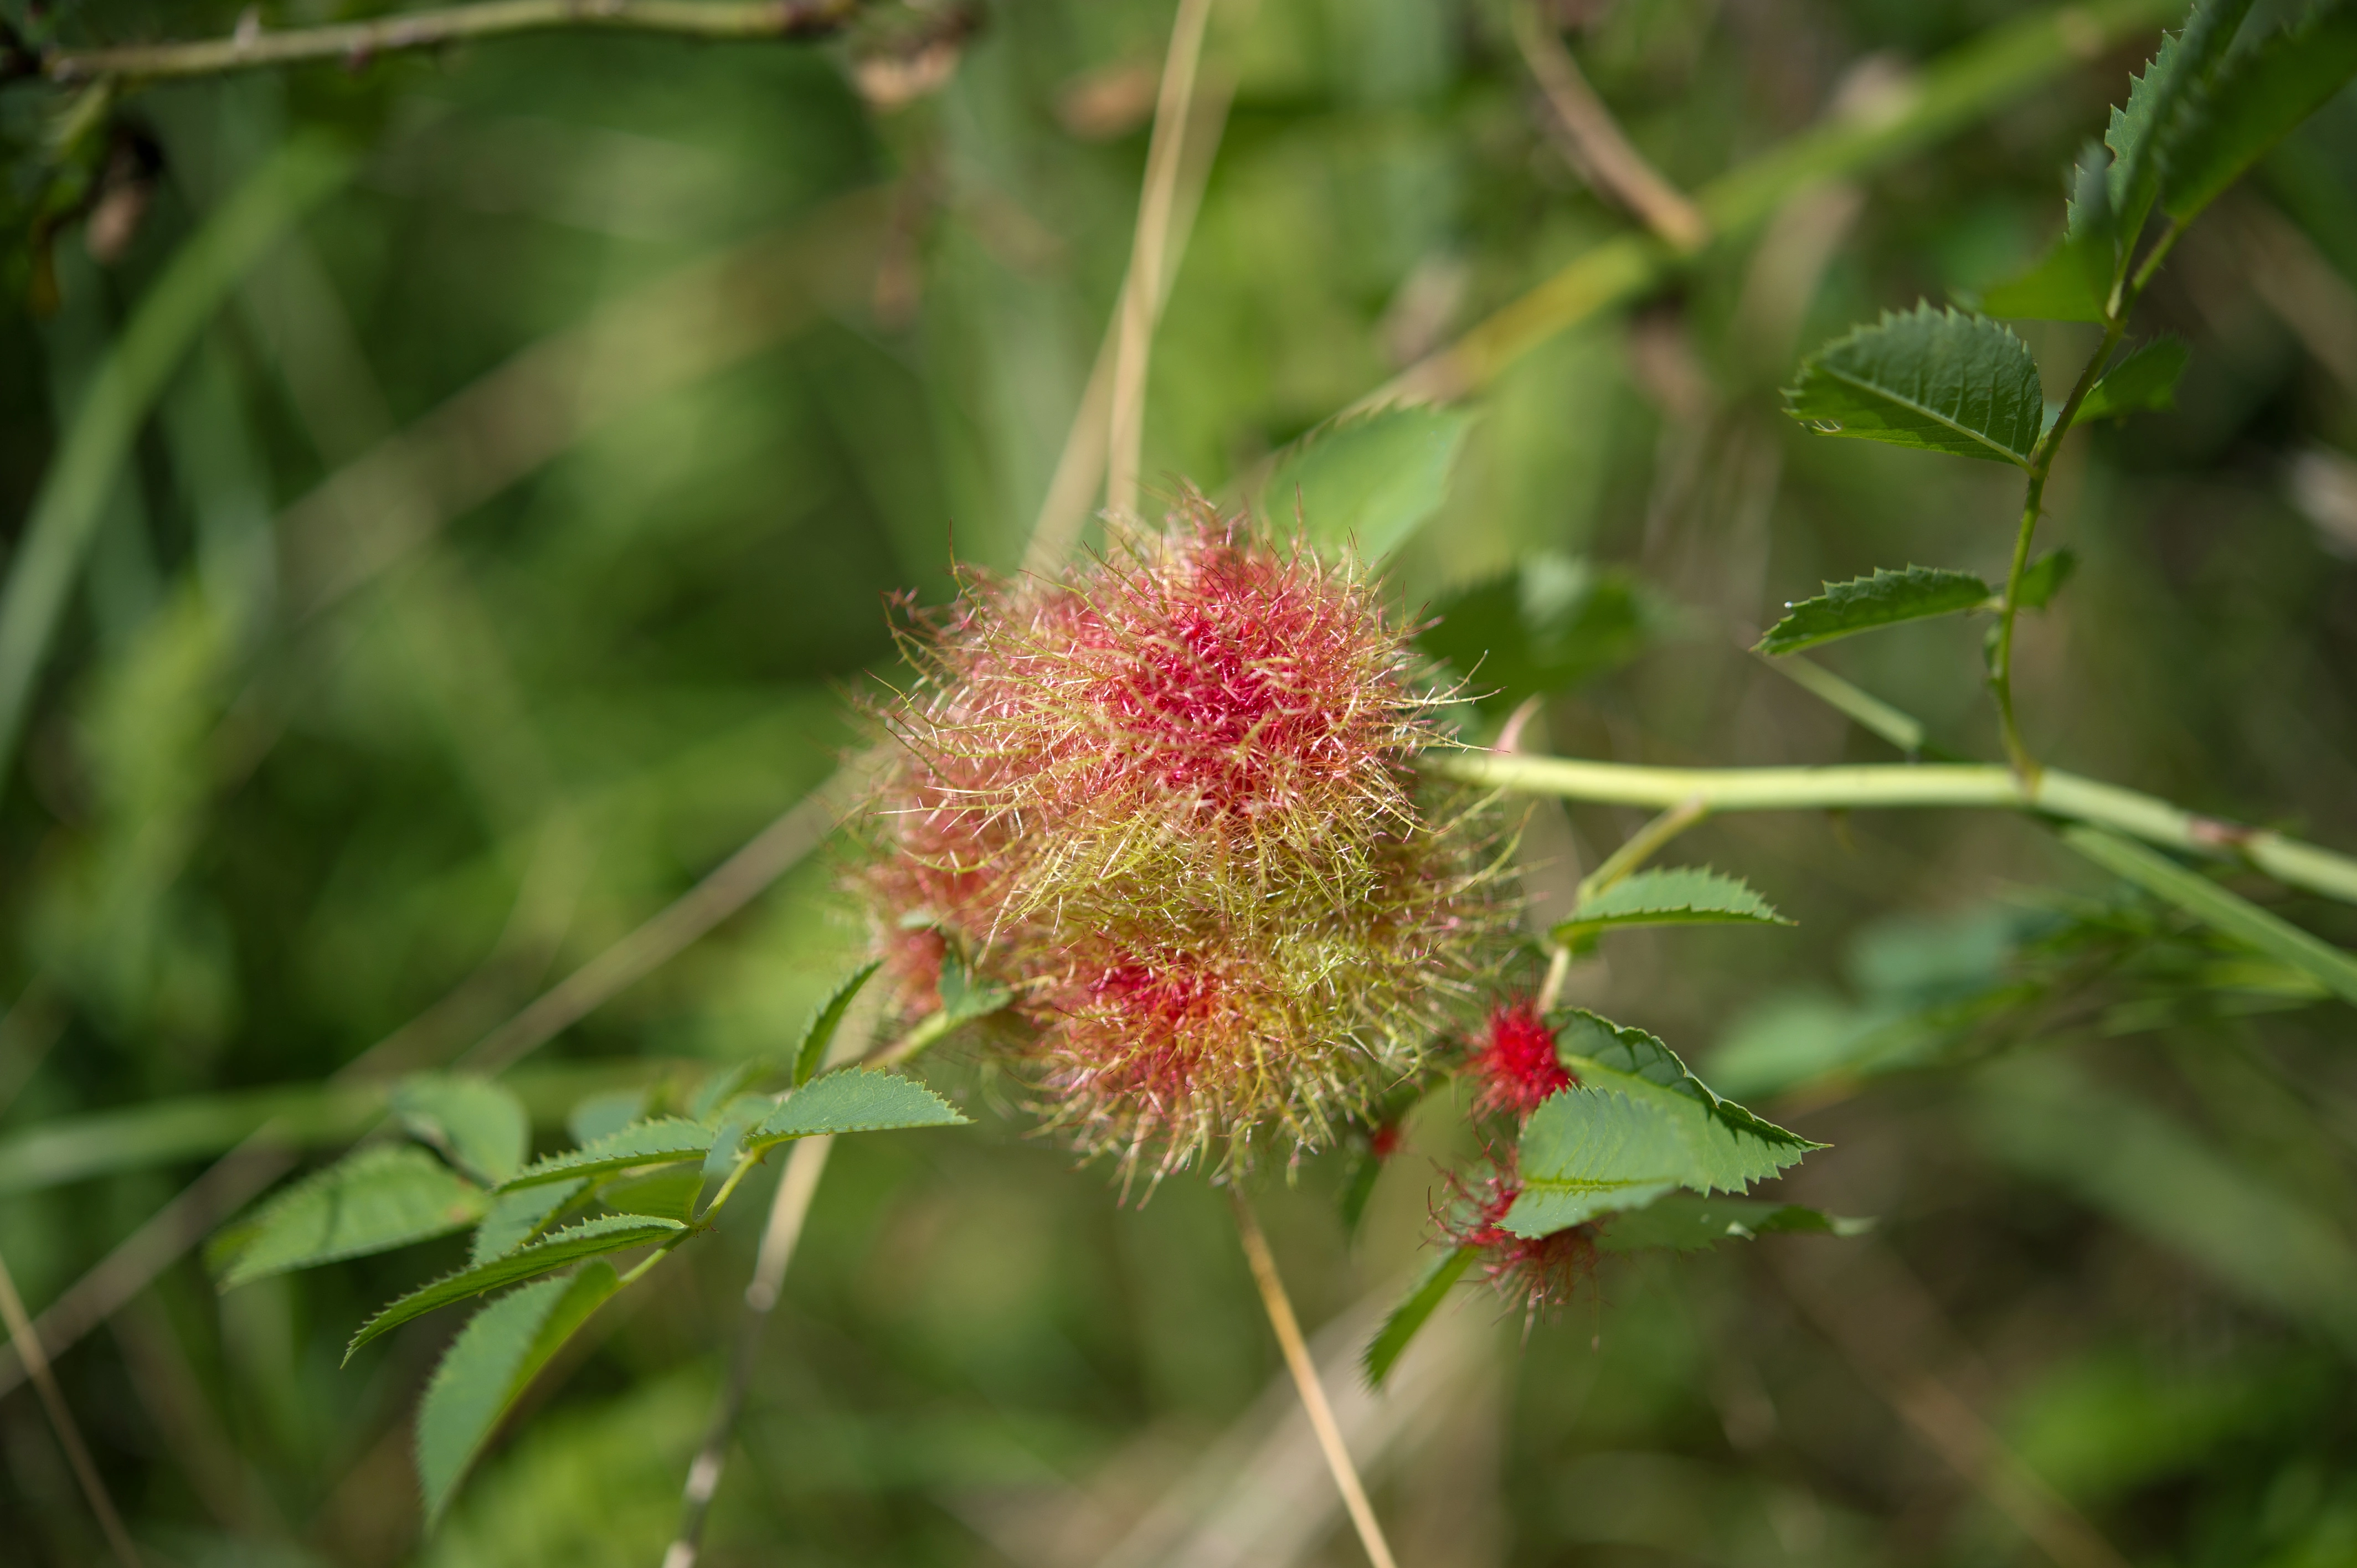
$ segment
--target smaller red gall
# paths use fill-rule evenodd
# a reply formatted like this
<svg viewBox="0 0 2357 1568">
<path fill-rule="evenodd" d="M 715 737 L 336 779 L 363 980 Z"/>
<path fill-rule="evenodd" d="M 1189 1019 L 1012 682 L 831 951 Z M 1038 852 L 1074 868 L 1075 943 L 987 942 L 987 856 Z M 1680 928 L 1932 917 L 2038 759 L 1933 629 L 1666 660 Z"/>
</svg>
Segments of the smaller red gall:
<svg viewBox="0 0 2357 1568">
<path fill-rule="evenodd" d="M 1596 1262 L 1595 1226 L 1577 1225 L 1532 1239 L 1507 1230 L 1502 1223 L 1522 1191 L 1512 1150 L 1494 1154 L 1472 1185 L 1453 1175 L 1448 1178 L 1452 1195 L 1434 1218 L 1447 1246 L 1473 1249 L 1485 1276 L 1501 1295 L 1534 1317 L 1569 1302 L 1581 1281 L 1592 1274 Z"/>
<path fill-rule="evenodd" d="M 1577 1081 L 1559 1058 L 1555 1032 L 1541 1016 L 1533 999 L 1514 997 L 1493 1005 L 1468 1067 L 1476 1088 L 1476 1107 L 1479 1113 L 1510 1113 L 1523 1119 L 1551 1096 Z"/>
</svg>

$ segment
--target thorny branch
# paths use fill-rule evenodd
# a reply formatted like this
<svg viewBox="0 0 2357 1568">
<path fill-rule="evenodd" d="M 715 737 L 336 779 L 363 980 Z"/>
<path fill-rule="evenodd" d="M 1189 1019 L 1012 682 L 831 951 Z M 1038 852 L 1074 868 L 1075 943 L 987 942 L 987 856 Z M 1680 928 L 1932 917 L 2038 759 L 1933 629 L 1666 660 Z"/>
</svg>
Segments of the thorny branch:
<svg viewBox="0 0 2357 1568">
<path fill-rule="evenodd" d="M 231 34 L 217 38 L 33 53 L 20 46 L 0 52 L 0 79 L 37 74 L 58 85 L 184 80 L 326 60 L 358 66 L 383 55 L 430 49 L 475 39 L 564 29 L 606 29 L 721 40 L 811 38 L 836 32 L 856 15 L 859 0 L 486 0 L 478 4 L 401 13 L 365 21 L 277 30 L 265 30 L 251 9 Z"/>
</svg>

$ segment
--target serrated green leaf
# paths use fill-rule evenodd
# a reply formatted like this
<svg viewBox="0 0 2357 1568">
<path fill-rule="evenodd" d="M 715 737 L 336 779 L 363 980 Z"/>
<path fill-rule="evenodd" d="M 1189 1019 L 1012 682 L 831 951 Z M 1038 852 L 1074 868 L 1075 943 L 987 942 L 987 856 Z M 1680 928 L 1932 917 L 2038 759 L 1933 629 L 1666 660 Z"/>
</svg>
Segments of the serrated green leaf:
<svg viewBox="0 0 2357 1568">
<path fill-rule="evenodd" d="M 1370 564 L 1385 559 L 1437 511 L 1445 499 L 1450 470 L 1476 416 L 1469 409 L 1423 405 L 1392 407 L 1341 418 L 1316 428 L 1278 456 L 1264 492 L 1264 510 L 1281 533 L 1297 511 L 1306 542 L 1323 556 L 1350 551 Z"/>
<path fill-rule="evenodd" d="M 1765 1121 L 1709 1088 L 1659 1038 L 1643 1030 L 1620 1026 L 1586 1009 L 1573 1009 L 1558 1036 L 1561 1048 L 1598 1067 L 1633 1077 L 1691 1100 L 1738 1133 L 1803 1152 L 1824 1147 Z"/>
<path fill-rule="evenodd" d="M 511 1092 L 483 1077 L 419 1073 L 401 1079 L 393 1089 L 390 1106 L 414 1135 L 435 1145 L 479 1179 L 495 1186 L 521 1169 L 529 1152 L 530 1121 L 523 1104 Z"/>
<path fill-rule="evenodd" d="M 2065 546 L 2040 556 L 2025 570 L 2018 592 L 2018 603 L 2020 607 L 2035 610 L 2045 609 L 2077 569 L 2078 558 L 2075 553 Z"/>
<path fill-rule="evenodd" d="M 2357 957 L 2333 946 L 2152 849 L 2105 830 L 2082 825 L 2062 830 L 2063 842 L 2089 859 L 2201 920 L 2216 930 L 2306 973 L 2342 999 L 2357 1005 Z"/>
<path fill-rule="evenodd" d="M 2116 269 L 2119 225 L 2109 186 L 2114 159 L 2108 147 L 2092 139 L 2084 144 L 2071 171 L 2070 194 L 2066 201 L 2064 239 L 2076 248 L 2085 283 L 2100 302 L 2106 298 Z"/>
<path fill-rule="evenodd" d="M 823 1075 L 794 1092 L 765 1118 L 742 1142 L 747 1152 L 759 1152 L 789 1140 L 813 1135 L 963 1124 L 968 1121 L 943 1100 L 918 1081 L 890 1072 L 852 1069 Z"/>
<path fill-rule="evenodd" d="M 1785 606 L 1788 613 L 1766 632 L 1755 650 L 1772 655 L 1794 652 L 1852 635 L 1905 622 L 1985 608 L 1994 596 L 1994 590 L 1979 577 L 1965 573 L 1910 565 L 1902 571 L 1878 569 L 1869 576 L 1825 585 L 1824 595 Z"/>
<path fill-rule="evenodd" d="M 1458 1247 L 1434 1260 L 1415 1285 L 1390 1314 L 1361 1356 L 1361 1367 L 1370 1387 L 1379 1390 L 1415 1337 L 1478 1257 L 1478 1248 Z"/>
<path fill-rule="evenodd" d="M 1698 1251 L 1727 1240 L 1750 1240 L 1770 1233 L 1808 1233 L 1851 1237 L 1871 1229 L 1871 1221 L 1833 1217 L 1807 1207 L 1745 1198 L 1672 1193 L 1641 1208 L 1621 1213 L 1601 1230 L 1597 1242 L 1600 1251 L 1624 1252 L 1650 1250 Z"/>
<path fill-rule="evenodd" d="M 533 1239 L 563 1211 L 588 1185 L 585 1177 L 496 1193 L 470 1244 L 469 1265 L 479 1264 L 508 1254 Z"/>
<path fill-rule="evenodd" d="M 792 1083 L 796 1088 L 810 1082 L 825 1062 L 827 1052 L 852 1003 L 867 982 L 881 967 L 880 961 L 870 961 L 855 972 L 815 1010 L 793 1058 Z"/>
<path fill-rule="evenodd" d="M 2168 145 L 2169 168 L 2162 204 L 2169 218 L 2182 224 L 2203 209 L 2287 134 L 2328 102 L 2357 74 L 2357 6 L 2343 3 L 2319 7 L 2304 21 L 2229 61 L 2197 101 L 2194 113 L 2172 131 Z"/>
<path fill-rule="evenodd" d="M 415 1432 L 415 1456 L 428 1531 L 437 1523 L 466 1474 L 502 1419 L 553 1356 L 620 1286 L 611 1264 L 598 1259 L 569 1276 L 534 1282 L 486 1305 L 463 1328 L 438 1366 L 420 1402 Z"/>
<path fill-rule="evenodd" d="M 482 1217 L 488 1202 L 483 1190 L 414 1145 L 387 1144 L 364 1148 L 268 1201 L 250 1219 L 224 1232 L 211 1251 L 223 1291 L 271 1275 L 397 1248 L 464 1228 Z"/>
<path fill-rule="evenodd" d="M 1972 297 L 1975 305 L 1989 317 L 2000 318 L 2099 322 L 2104 319 L 2108 285 L 2100 292 L 2089 283 L 2091 247 L 2066 235 L 2026 271 Z"/>
<path fill-rule="evenodd" d="M 1691 1140 L 1691 1125 L 1704 1113 L 1667 1101 L 1664 1095 L 1584 1082 L 1553 1095 L 1533 1114 L 1521 1137 L 1522 1191 L 1501 1222 L 1515 1235 L 1538 1238 L 1616 1211 L 1641 1207 L 1681 1187 L 1702 1187 L 1707 1178 Z"/>
<path fill-rule="evenodd" d="M 1567 946 L 1614 927 L 1724 923 L 1791 924 L 1743 881 L 1701 866 L 1640 870 L 1582 901 L 1570 918 L 1557 925 L 1550 934 L 1556 942 Z"/>
<path fill-rule="evenodd" d="M 1785 396 L 1788 414 L 1817 432 L 2027 466 L 2040 433 L 2044 407 L 2037 368 L 2028 345 L 1995 320 L 1921 305 L 1910 314 L 1886 313 L 1878 324 L 1857 329 L 1806 360 Z"/>
<path fill-rule="evenodd" d="M 2126 104 L 2113 110 L 2105 139 L 2115 156 L 2110 181 L 2113 206 L 2121 237 L 2132 247 L 2161 188 L 2164 167 L 2176 160 L 2164 156 L 2163 146 L 2187 121 L 2188 105 L 2215 71 L 2251 5 L 2251 0 L 2203 0 L 2195 5 L 2180 33 L 2165 37 L 2159 50 L 2133 83 Z"/>
<path fill-rule="evenodd" d="M 1501 1223 L 1518 1236 L 1540 1237 L 1606 1214 L 1643 1207 L 1679 1187 L 1699 1193 L 1737 1192 L 1787 1167 L 1819 1145 L 1776 1126 L 1709 1090 L 1656 1037 L 1578 1009 L 1572 1014 L 1558 1040 L 1577 1082 L 1542 1103 L 1523 1129 L 1518 1165 L 1523 1190 Z"/>
<path fill-rule="evenodd" d="M 536 1161 L 501 1185 L 502 1192 L 578 1177 L 593 1177 L 636 1167 L 703 1159 L 716 1136 L 712 1127 L 680 1117 L 665 1117 L 630 1125 L 574 1151 Z"/>
<path fill-rule="evenodd" d="M 578 1260 L 661 1241 L 682 1233 L 686 1227 L 674 1220 L 636 1215 L 604 1217 L 584 1220 L 504 1256 L 442 1277 L 394 1301 L 363 1324 L 347 1346 L 345 1363 L 359 1348 L 390 1330 L 437 1308 L 560 1269 Z"/>
<path fill-rule="evenodd" d="M 2064 233 L 2036 264 L 2023 274 L 1980 295 L 1977 308 L 1993 317 L 2096 322 L 2105 319 L 2117 264 L 2117 234 L 2109 189 L 2110 154 L 2100 143 L 2089 142 L 2073 166 Z"/>
<path fill-rule="evenodd" d="M 2109 369 L 2083 400 L 2073 424 L 2172 407 L 2175 389 L 2189 361 L 2190 350 L 2182 338 L 2164 335 L 2138 347 Z"/>
<path fill-rule="evenodd" d="M 687 1220 L 693 1217 L 705 1183 L 701 1166 L 682 1164 L 611 1182 L 598 1188 L 597 1200 L 614 1212 Z"/>
</svg>

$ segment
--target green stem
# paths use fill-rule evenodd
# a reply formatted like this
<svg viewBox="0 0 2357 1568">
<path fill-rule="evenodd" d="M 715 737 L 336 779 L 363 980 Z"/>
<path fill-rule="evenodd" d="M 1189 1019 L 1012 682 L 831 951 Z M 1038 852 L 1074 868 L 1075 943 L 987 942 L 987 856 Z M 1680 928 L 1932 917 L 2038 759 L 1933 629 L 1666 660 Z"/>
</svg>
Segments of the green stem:
<svg viewBox="0 0 2357 1568">
<path fill-rule="evenodd" d="M 2238 858 L 2287 885 L 2357 904 L 2357 859 L 2284 836 L 2191 812 L 2159 799 L 2051 768 L 2027 779 L 2007 766 L 1983 764 L 1870 765 L 1813 768 L 1672 768 L 1472 751 L 1428 754 L 1421 765 L 1437 776 L 1518 793 L 1669 809 L 1696 800 L 1710 811 L 1961 807 L 2009 809 L 2099 824 L 2168 847 L 2215 857 Z"/>
<path fill-rule="evenodd" d="M 1699 797 L 1692 797 L 1663 811 L 1628 839 L 1577 886 L 1577 902 L 1584 903 L 1629 875 L 1675 837 L 1701 821 L 1709 813 L 1709 805 Z"/>
<path fill-rule="evenodd" d="M 838 30 L 856 9 L 856 0 L 487 0 L 480 4 L 403 13 L 368 21 L 273 31 L 247 26 L 223 38 L 51 52 L 39 60 L 40 74 L 59 85 L 105 81 L 154 81 L 217 75 L 317 61 L 361 62 L 385 54 L 434 48 L 470 39 L 567 28 L 626 30 L 710 39 L 800 38 Z"/>
<path fill-rule="evenodd" d="M 2135 295 L 2131 292 L 2107 323 L 2099 345 L 2085 363 L 2054 420 L 2034 447 L 2029 460 L 2025 502 L 2000 607 L 1996 636 L 1990 662 L 1990 684 L 1999 709 L 2005 747 L 2013 768 L 2025 781 L 2034 786 L 2040 770 L 2019 735 L 2011 684 L 2015 630 L 2022 580 L 2028 567 L 2047 481 L 2061 443 L 2124 335 Z"/>
<path fill-rule="evenodd" d="M 748 1172 L 762 1160 L 762 1154 L 740 1155 L 722 1187 L 696 1220 L 697 1229 L 708 1229 Z"/>
<path fill-rule="evenodd" d="M 2115 283 L 2100 343 L 2084 365 L 2055 418 L 2034 446 L 2029 463 L 2025 502 L 1999 611 L 1999 619 L 1990 661 L 1990 684 L 1999 710 L 2004 744 L 2012 767 L 2026 781 L 2035 784 L 2039 768 L 2019 735 L 2011 684 L 2015 630 L 2021 584 L 2028 567 L 2049 474 L 2062 442 L 2124 337 L 2135 305 L 2185 229 L 2181 221 L 2170 222 L 2130 276 L 2124 275 Z"/>
<path fill-rule="evenodd" d="M 2039 770 L 2019 733 L 2011 683 L 2015 626 L 2018 609 L 2020 585 L 2028 565 L 2047 475 L 2042 467 L 2034 467 L 2029 474 L 2026 499 L 1999 609 L 1999 618 L 1989 660 L 1989 684 L 1999 712 L 2003 745 L 2014 771 L 2026 781 L 2035 783 Z"/>
</svg>

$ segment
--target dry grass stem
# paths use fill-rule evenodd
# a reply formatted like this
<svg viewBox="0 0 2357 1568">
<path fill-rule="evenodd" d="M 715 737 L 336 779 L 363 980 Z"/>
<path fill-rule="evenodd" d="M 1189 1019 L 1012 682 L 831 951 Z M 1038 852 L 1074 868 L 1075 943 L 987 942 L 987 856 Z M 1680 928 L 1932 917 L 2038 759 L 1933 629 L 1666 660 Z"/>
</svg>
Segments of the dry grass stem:
<svg viewBox="0 0 2357 1568">
<path fill-rule="evenodd" d="M 1106 499 L 1109 511 L 1125 516 L 1136 510 L 1146 376 L 1154 328 L 1160 313 L 1164 277 L 1177 269 L 1169 250 L 1172 211 L 1203 41 L 1214 0 L 1179 0 L 1162 75 L 1131 258 L 1121 299 L 1120 328 L 1109 406 Z"/>
<path fill-rule="evenodd" d="M 119 1514 L 51 1371 L 48 1359 L 29 1318 L 4 1258 L 0 1260 L 0 1314 L 14 1347 L 35 1384 L 59 1444 L 116 1559 L 126 1568 L 141 1568 L 141 1557 Z"/>
<path fill-rule="evenodd" d="M 1679 252 L 1696 252 L 1710 240 L 1710 225 L 1694 203 L 1658 172 L 1633 145 L 1586 80 L 1558 36 L 1540 16 L 1534 0 L 1517 0 L 1512 9 L 1514 36 L 1523 58 L 1544 95 L 1577 169 L 1600 194 L 1628 209 L 1661 239 Z"/>
<path fill-rule="evenodd" d="M 1230 1188 L 1242 1243 L 1268 1316 L 1323 1454 L 1363 1547 L 1374 1568 L 1396 1568 L 1396 1563 L 1339 1427 L 1265 1236 L 1240 1188 Z"/>
</svg>

